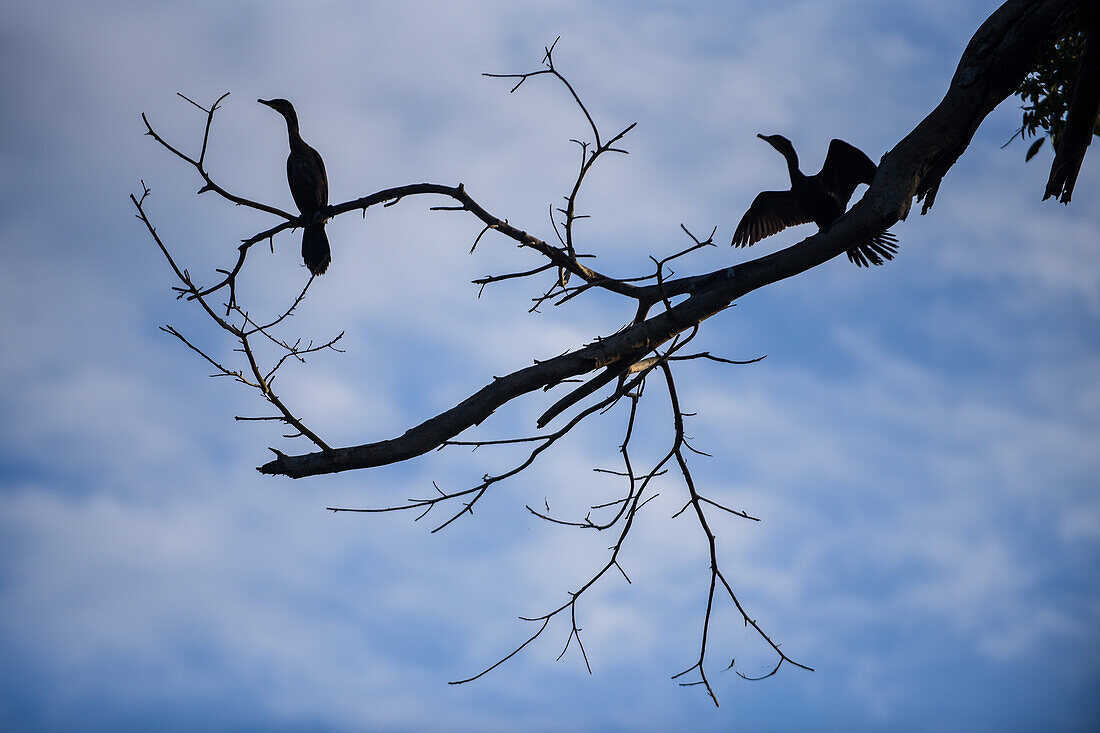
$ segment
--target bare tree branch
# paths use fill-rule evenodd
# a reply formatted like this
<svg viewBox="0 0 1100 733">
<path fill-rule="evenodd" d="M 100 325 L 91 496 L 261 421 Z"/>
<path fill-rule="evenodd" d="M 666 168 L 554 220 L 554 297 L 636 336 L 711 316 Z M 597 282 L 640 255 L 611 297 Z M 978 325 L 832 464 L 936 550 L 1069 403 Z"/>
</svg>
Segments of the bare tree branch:
<svg viewBox="0 0 1100 733">
<path fill-rule="evenodd" d="M 493 486 L 522 473 L 583 422 L 628 402 L 617 469 L 596 468 L 623 481 L 617 499 L 593 504 L 580 520 L 557 517 L 544 497 L 545 510 L 526 505 L 531 514 L 555 525 L 613 534 L 610 553 L 567 600 L 542 615 L 524 619 L 539 624 L 538 630 L 481 672 L 451 684 L 473 682 L 515 656 L 545 632 L 555 617 L 569 615 L 570 628 L 559 659 L 576 643 L 588 671 L 592 670 L 578 621 L 578 600 L 613 568 L 630 582 L 620 561 L 638 513 L 657 495 L 652 481 L 677 468 L 688 498 L 674 517 L 694 516 L 708 548 L 710 579 L 698 653 L 693 664 L 672 679 L 698 674 L 681 685 L 703 687 L 717 706 L 707 656 L 716 600 L 726 599 L 776 657 L 775 666 L 758 680 L 775 674 L 784 664 L 811 670 L 786 654 L 744 607 L 720 566 L 717 538 L 706 512 L 760 520 L 701 493 L 688 464 L 689 454 L 708 456 L 689 442 L 673 369 L 688 361 L 743 365 L 765 358 L 737 360 L 686 350 L 706 321 L 752 291 L 809 270 L 874 237 L 907 216 L 915 199 L 928 212 L 945 175 L 967 148 L 976 129 L 992 109 L 1016 89 L 1042 49 L 1069 31 L 1095 21 L 1095 8 L 1086 0 L 1008 0 L 978 29 L 963 54 L 945 97 L 933 111 L 883 157 L 869 190 L 852 209 L 825 230 L 779 252 L 706 273 L 676 277 L 668 266 L 714 243 L 715 229 L 703 240 L 681 225 L 692 244 L 663 258 L 649 257 L 635 272 L 616 277 L 581 263 L 575 224 L 588 216 L 578 212 L 579 195 L 597 160 L 606 153 L 626 153 L 619 145 L 635 124 L 611 136 L 603 133 L 573 85 L 554 67 L 554 43 L 544 49 L 543 69 L 520 74 L 485 74 L 514 80 L 513 93 L 530 79 L 545 76 L 562 83 L 587 121 L 592 140 L 576 140 L 581 158 L 562 208 L 550 207 L 550 222 L 558 247 L 489 212 L 460 184 L 416 183 L 388 188 L 301 217 L 228 191 L 213 180 L 205 161 L 214 118 L 224 95 L 207 108 L 180 94 L 205 114 L 204 133 L 197 158 L 162 138 L 143 114 L 147 135 L 198 172 L 205 192 L 276 217 L 280 221 L 237 244 L 236 261 L 204 288 L 175 260 L 146 213 L 147 187 L 131 199 L 138 216 L 177 278 L 176 296 L 193 302 L 236 343 L 245 365 L 235 368 L 171 326 L 162 328 L 215 369 L 213 376 L 228 377 L 260 393 L 275 414 L 236 420 L 281 422 L 320 450 L 295 456 L 273 449 L 275 458 L 257 469 L 264 473 L 298 478 L 391 464 L 447 447 L 529 446 L 518 462 L 463 489 L 445 490 L 433 482 L 434 494 L 398 505 L 373 508 L 328 507 L 335 512 L 383 513 L 413 511 L 419 521 L 439 505 L 447 512 L 433 533 L 468 515 Z M 499 377 L 454 406 L 389 439 L 334 449 L 313 432 L 272 389 L 281 368 L 321 351 L 336 351 L 343 334 L 317 341 L 284 335 L 291 317 L 307 296 L 312 277 L 285 309 L 264 320 L 237 303 L 237 284 L 253 245 L 316 221 L 422 196 L 430 196 L 428 210 L 470 215 L 482 225 L 470 252 L 492 231 L 535 253 L 538 262 L 528 269 L 487 275 L 472 282 L 482 288 L 499 281 L 533 278 L 556 269 L 559 277 L 532 297 L 532 311 L 549 302 L 560 306 L 597 289 L 622 300 L 633 315 L 622 328 L 581 347 Z M 558 429 L 526 437 L 485 440 L 456 438 L 514 399 L 568 382 L 580 383 L 544 410 L 536 422 L 539 432 L 562 414 L 576 410 Z M 662 457 L 640 469 L 631 447 L 648 378 L 659 370 L 672 417 L 672 443 Z M 1096 105 L 1093 74 L 1081 98 L 1082 109 Z M 1075 172 L 1064 177 L 1062 195 L 1067 201 Z M 224 290 L 223 302 L 213 303 L 209 297 Z M 580 281 L 568 286 L 570 274 Z"/>
<path fill-rule="evenodd" d="M 659 314 L 570 353 L 500 377 L 459 404 L 390 439 L 316 453 L 278 457 L 258 469 L 262 472 L 295 478 L 390 464 L 426 453 L 489 417 L 495 409 L 524 394 L 620 362 L 632 362 L 686 329 L 711 317 L 745 294 L 811 269 L 881 232 L 907 216 L 913 197 L 924 200 L 927 212 L 941 180 L 968 145 L 981 120 L 1016 88 L 1040 49 L 1070 28 L 1088 4 L 1081 0 L 1009 0 L 984 23 L 967 46 L 944 100 L 907 136 L 884 157 L 869 191 L 849 212 L 828 229 L 776 253 L 707 274 L 676 279 L 657 286 L 634 286 L 616 281 L 603 281 L 601 275 L 573 262 L 555 248 L 487 213 L 463 189 L 423 184 L 406 188 L 404 195 L 427 192 L 445 194 L 463 203 L 465 209 L 511 238 L 539 251 L 556 265 L 563 266 L 587 280 L 602 280 L 599 286 L 645 304 L 685 294 L 690 297 Z M 336 208 L 350 211 L 383 200 L 381 193 Z M 602 377 L 596 388 L 612 380 Z"/>
</svg>

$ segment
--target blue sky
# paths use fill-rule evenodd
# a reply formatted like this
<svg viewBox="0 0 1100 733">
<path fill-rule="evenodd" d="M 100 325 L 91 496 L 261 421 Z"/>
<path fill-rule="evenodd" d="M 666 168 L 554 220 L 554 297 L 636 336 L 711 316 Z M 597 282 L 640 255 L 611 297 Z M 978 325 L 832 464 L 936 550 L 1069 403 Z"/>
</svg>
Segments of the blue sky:
<svg viewBox="0 0 1100 733">
<path fill-rule="evenodd" d="M 201 182 L 140 133 L 142 110 L 169 138 L 195 150 L 203 118 L 175 92 L 206 102 L 232 91 L 216 121 L 208 160 L 220 182 L 241 193 L 288 209 L 283 122 L 253 100 L 283 96 L 297 104 L 304 137 L 325 156 L 334 202 L 409 182 L 463 183 L 488 210 L 550 240 L 547 207 L 569 189 L 585 124 L 561 88 L 538 78 L 510 96 L 507 84 L 479 74 L 535 69 L 544 45 L 561 36 L 555 56 L 606 131 L 639 122 L 627 141 L 631 154 L 601 163 L 584 194 L 583 245 L 607 271 L 633 274 L 686 245 L 679 224 L 726 241 L 756 191 L 784 185 L 783 161 L 754 135 L 782 132 L 813 172 L 836 136 L 879 158 L 939 102 L 965 43 L 996 2 L 846 2 L 528 4 L 10 3 L 0 7 L 0 90 L 7 133 L 0 140 L 0 239 L 8 264 L 0 274 L 0 724 L 5 729 L 235 728 L 425 730 L 1095 730 L 1100 676 L 1100 249 L 1100 159 L 1088 156 L 1071 206 L 1040 202 L 1050 151 L 1025 166 L 1023 144 L 999 149 L 1020 123 L 1011 100 L 991 115 L 944 183 L 933 211 L 894 228 L 903 246 L 895 263 L 867 272 L 838 260 L 749 296 L 705 325 L 700 344 L 730 358 L 769 357 L 755 366 L 684 365 L 679 386 L 696 445 L 716 456 L 693 463 L 704 492 L 763 519 L 759 524 L 714 517 L 722 558 L 742 600 L 787 652 L 818 671 L 787 670 L 759 684 L 716 671 L 734 655 L 749 673 L 771 658 L 725 609 L 713 634 L 716 710 L 698 688 L 680 689 L 668 677 L 694 662 L 707 584 L 703 539 L 688 518 L 672 519 L 685 489 L 670 479 L 642 515 L 622 559 L 634 585 L 609 576 L 580 605 L 592 676 L 573 653 L 555 662 L 569 629 L 559 624 L 505 667 L 470 686 L 445 685 L 497 659 L 529 631 L 515 618 L 552 608 L 601 563 L 608 538 L 544 525 L 522 507 L 547 500 L 561 515 L 615 495 L 618 485 L 589 469 L 614 464 L 622 414 L 587 427 L 531 472 L 493 490 L 476 514 L 433 536 L 410 516 L 331 515 L 324 506 L 373 506 L 471 483 L 510 464 L 508 452 L 446 450 L 404 465 L 295 482 L 256 474 L 270 447 L 302 451 L 270 425 L 232 421 L 263 409 L 257 397 L 221 380 L 157 326 L 170 322 L 227 360 L 233 348 L 169 292 L 172 275 L 130 210 L 127 195 L 150 185 L 149 214 L 181 260 L 204 280 L 233 259 L 235 243 L 274 222 L 195 193 Z M 471 278 L 535 264 L 507 240 L 488 238 L 469 256 L 478 223 L 413 201 L 329 223 L 335 261 L 294 320 L 295 331 L 324 338 L 345 330 L 346 355 L 323 355 L 281 377 L 282 395 L 332 444 L 351 444 L 394 436 L 502 374 L 617 329 L 633 311 L 600 294 L 534 315 L 525 312 L 540 283 L 505 283 L 478 296 Z M 255 254 L 245 296 L 258 310 L 277 308 L 305 282 L 296 233 Z M 526 434 L 549 400 L 542 392 L 496 413 L 479 435 Z M 745 252 L 717 246 L 677 269 L 702 272 L 798 241 L 809 228 L 786 232 Z M 656 458 L 669 439 L 666 406 L 654 397 L 638 444 Z"/>
</svg>

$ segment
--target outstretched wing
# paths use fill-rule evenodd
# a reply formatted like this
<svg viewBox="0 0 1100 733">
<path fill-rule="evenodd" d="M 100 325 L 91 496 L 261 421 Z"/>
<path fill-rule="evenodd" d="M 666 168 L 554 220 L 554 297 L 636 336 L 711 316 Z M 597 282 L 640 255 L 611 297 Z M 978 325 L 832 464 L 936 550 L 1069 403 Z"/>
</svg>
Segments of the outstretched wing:
<svg viewBox="0 0 1100 733">
<path fill-rule="evenodd" d="M 812 222 L 812 217 L 790 191 L 764 191 L 757 196 L 737 226 L 732 242 L 733 246 L 744 247 L 781 231 L 787 227 Z"/>
<path fill-rule="evenodd" d="M 861 267 L 882 265 L 886 261 L 892 260 L 898 249 L 897 239 L 893 234 L 887 231 L 879 234 L 867 241 L 847 251 L 848 258 L 853 263 Z"/>
<path fill-rule="evenodd" d="M 827 156 L 818 178 L 825 190 L 839 202 L 842 210 L 846 209 L 856 187 L 861 183 L 870 185 L 876 172 L 876 167 L 869 157 L 857 148 L 842 140 L 832 139 Z"/>
</svg>

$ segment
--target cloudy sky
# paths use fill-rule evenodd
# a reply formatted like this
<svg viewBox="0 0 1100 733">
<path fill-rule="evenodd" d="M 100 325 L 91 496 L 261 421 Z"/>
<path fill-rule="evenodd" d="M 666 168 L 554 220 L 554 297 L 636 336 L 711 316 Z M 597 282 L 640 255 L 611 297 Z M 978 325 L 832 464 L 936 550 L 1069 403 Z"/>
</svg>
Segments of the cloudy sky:
<svg viewBox="0 0 1100 733">
<path fill-rule="evenodd" d="M 632 154 L 601 162 L 582 198 L 581 246 L 607 271 L 633 276 L 687 243 L 679 224 L 725 242 L 756 191 L 784 186 L 783 161 L 754 135 L 785 133 L 812 173 L 836 136 L 879 158 L 939 102 L 964 46 L 995 1 L 708 3 L 7 3 L 0 6 L 0 201 L 0 324 L 0 728 L 215 728 L 453 730 L 918 730 L 1093 729 L 1100 717 L 1100 452 L 1100 152 L 1089 156 L 1070 207 L 1040 201 L 1050 150 L 1026 166 L 1022 143 L 999 149 L 1020 123 L 1014 102 L 991 114 L 941 189 L 935 210 L 895 227 L 903 249 L 890 266 L 858 271 L 843 258 L 749 296 L 706 324 L 699 344 L 729 358 L 768 357 L 754 366 L 684 365 L 678 382 L 695 444 L 715 457 L 692 459 L 701 490 L 764 521 L 712 516 L 725 569 L 747 607 L 789 654 L 818 671 L 789 669 L 755 684 L 720 670 L 731 657 L 750 675 L 773 659 L 724 606 L 712 631 L 711 678 L 722 707 L 668 679 L 695 661 L 707 586 L 704 538 L 689 518 L 672 519 L 686 491 L 674 480 L 662 482 L 621 555 L 633 585 L 609 574 L 578 607 L 593 675 L 573 650 L 555 662 L 570 629 L 561 622 L 505 666 L 472 685 L 447 686 L 497 660 L 530 631 L 517 617 L 548 611 L 603 563 L 609 537 L 543 524 L 523 508 L 546 501 L 562 516 L 615 497 L 621 485 L 592 467 L 614 467 L 624 416 L 613 411 L 484 499 L 478 513 L 435 535 L 409 515 L 329 514 L 325 506 L 378 506 L 474 483 L 516 459 L 509 451 L 451 449 L 396 467 L 296 481 L 256 474 L 271 445 L 291 453 L 309 450 L 268 423 L 233 422 L 264 411 L 258 396 L 224 380 L 157 327 L 170 322 L 222 360 L 240 358 L 191 306 L 172 299 L 172 274 L 131 210 L 127 195 L 149 185 L 148 211 L 183 265 L 205 283 L 235 258 L 235 243 L 276 221 L 196 192 L 202 181 L 142 134 L 141 111 L 178 146 L 197 152 L 204 117 L 175 93 L 206 103 L 231 92 L 216 120 L 207 160 L 219 183 L 288 210 L 283 122 L 255 99 L 286 96 L 297 105 L 304 137 L 325 156 L 334 202 L 406 182 L 463 183 L 488 210 L 550 240 L 547 210 L 571 185 L 585 122 L 562 88 L 541 77 L 517 91 L 480 73 L 532 70 L 557 35 L 556 58 L 606 132 L 637 122 L 626 143 Z M 279 377 L 283 397 L 332 445 L 391 438 L 503 374 L 615 330 L 633 314 L 628 305 L 601 293 L 528 315 L 543 282 L 507 283 L 478 294 L 470 279 L 539 263 L 505 239 L 487 236 L 470 256 L 478 223 L 415 199 L 329 223 L 334 259 L 287 333 L 326 339 L 344 330 L 347 353 L 321 355 Z M 242 295 L 258 312 L 275 312 L 306 282 L 294 232 L 253 253 Z M 478 436 L 525 435 L 552 398 L 539 392 L 495 414 Z M 804 227 L 740 252 L 723 245 L 677 265 L 678 273 L 703 272 L 800 240 Z M 635 460 L 656 460 L 669 441 L 667 406 L 651 388 Z"/>
</svg>

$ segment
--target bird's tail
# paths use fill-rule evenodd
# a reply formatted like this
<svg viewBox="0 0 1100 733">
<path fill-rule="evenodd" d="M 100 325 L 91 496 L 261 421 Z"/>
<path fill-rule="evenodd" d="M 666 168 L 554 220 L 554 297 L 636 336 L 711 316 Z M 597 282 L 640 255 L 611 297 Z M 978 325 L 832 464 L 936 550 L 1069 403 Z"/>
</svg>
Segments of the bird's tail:
<svg viewBox="0 0 1100 733">
<path fill-rule="evenodd" d="M 313 275 L 320 275 L 325 273 L 331 261 L 330 247 L 323 222 L 305 226 L 302 243 L 302 256 L 305 264 Z"/>
<path fill-rule="evenodd" d="M 882 265 L 886 261 L 892 260 L 898 249 L 897 237 L 888 232 L 882 232 L 866 242 L 861 244 L 855 248 L 848 250 L 847 254 L 850 261 L 858 266 L 863 267 L 874 265 Z"/>
</svg>

